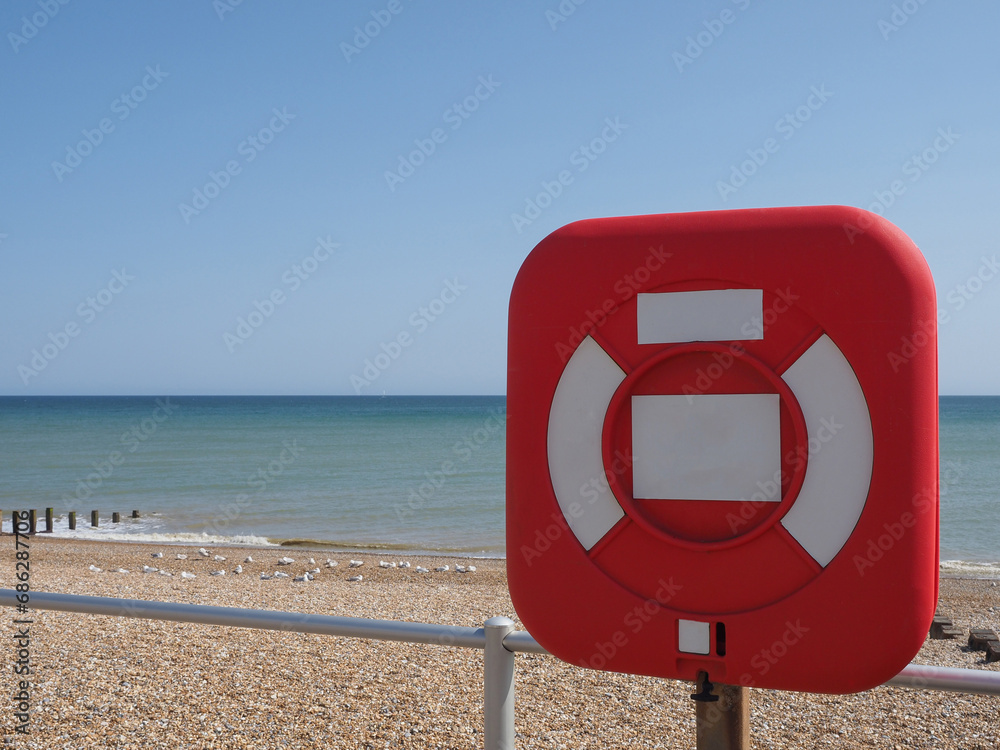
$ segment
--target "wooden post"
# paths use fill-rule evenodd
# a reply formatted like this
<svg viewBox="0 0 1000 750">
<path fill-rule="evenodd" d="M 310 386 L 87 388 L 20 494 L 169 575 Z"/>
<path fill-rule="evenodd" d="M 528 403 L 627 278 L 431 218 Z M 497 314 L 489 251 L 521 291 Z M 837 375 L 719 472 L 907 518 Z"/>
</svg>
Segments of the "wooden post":
<svg viewBox="0 0 1000 750">
<path fill-rule="evenodd" d="M 49 507 L 45 509 L 45 515 L 46 533 L 53 533 L 53 508 Z"/>
<path fill-rule="evenodd" d="M 76 530 L 76 511 L 71 511 L 68 515 L 69 530 Z"/>
<path fill-rule="evenodd" d="M 36 534 L 37 520 L 37 511 L 34 509 L 29 509 L 29 534 L 33 535 Z"/>
<path fill-rule="evenodd" d="M 696 701 L 696 716 L 697 750 L 750 750 L 748 689 L 738 686 L 710 683 L 705 673 L 700 673 L 696 688 L 699 692 L 698 696 L 692 696 Z"/>
<path fill-rule="evenodd" d="M 91 526 L 95 528 L 99 526 L 99 515 L 98 510 L 91 510 Z"/>
<path fill-rule="evenodd" d="M 112 515 L 112 523 L 116 524 L 120 522 L 120 513 L 118 512 L 113 512 Z"/>
<path fill-rule="evenodd" d="M 136 519 L 140 517 L 139 512 L 138 510 L 133 510 L 132 512 L 132 516 L 130 516 L 134 519 Z"/>
</svg>

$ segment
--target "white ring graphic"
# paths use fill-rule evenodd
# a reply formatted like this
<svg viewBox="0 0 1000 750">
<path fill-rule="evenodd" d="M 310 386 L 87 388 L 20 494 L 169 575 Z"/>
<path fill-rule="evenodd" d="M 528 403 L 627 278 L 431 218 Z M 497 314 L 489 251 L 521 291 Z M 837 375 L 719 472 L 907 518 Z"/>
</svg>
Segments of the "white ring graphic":
<svg viewBox="0 0 1000 750">
<path fill-rule="evenodd" d="M 824 334 L 791 365 L 782 376 L 798 400 L 805 419 L 809 441 L 806 474 L 798 495 L 780 524 L 819 565 L 826 567 L 850 537 L 866 504 L 873 467 L 873 439 L 870 412 L 853 368 L 833 341 Z M 610 401 L 626 374 L 595 340 L 588 335 L 569 359 L 557 384 L 548 420 L 547 445 L 549 471 L 555 497 L 571 531 L 587 551 L 591 549 L 626 515 L 608 484 L 602 454 L 602 431 Z"/>
</svg>

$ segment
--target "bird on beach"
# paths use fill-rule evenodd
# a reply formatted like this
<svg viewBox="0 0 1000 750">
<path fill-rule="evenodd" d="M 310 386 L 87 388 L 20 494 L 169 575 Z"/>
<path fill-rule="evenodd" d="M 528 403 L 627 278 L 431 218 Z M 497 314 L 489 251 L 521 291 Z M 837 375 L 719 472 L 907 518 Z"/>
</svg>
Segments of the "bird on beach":
<svg viewBox="0 0 1000 750">
<path fill-rule="evenodd" d="M 129 571 L 120 567 L 115 570 L 116 573 L 126 574 L 130 572 Z"/>
<path fill-rule="evenodd" d="M 282 571 L 276 571 L 273 575 L 274 578 L 290 578 L 289 574 L 285 573 Z"/>
<path fill-rule="evenodd" d="M 154 558 L 163 558 L 164 554 L 161 552 L 154 552 L 156 553 L 152 553 L 151 557 Z"/>
<path fill-rule="evenodd" d="M 143 573 L 151 573 L 158 572 L 158 568 L 150 566 L 144 565 L 142 567 Z"/>
<path fill-rule="evenodd" d="M 249 556 L 249 555 L 245 558 L 244 562 L 246 563 L 250 563 L 254 562 L 252 556 Z"/>
<path fill-rule="evenodd" d="M 469 565 L 471 566 L 467 566 L 466 571 L 469 572 L 476 572 L 477 568 L 473 565 Z"/>
<path fill-rule="evenodd" d="M 379 568 L 396 568 L 396 563 L 384 561 L 379 561 Z"/>
<path fill-rule="evenodd" d="M 181 574 L 180 574 L 182 578 L 187 579 L 192 579 L 196 577 L 196 575 L 192 573 L 186 571 L 182 571 Z"/>
<path fill-rule="evenodd" d="M 329 568 L 333 568 L 338 566 L 338 562 L 330 559 L 327 559 L 325 563 L 325 567 Z"/>
<path fill-rule="evenodd" d="M 310 557 L 308 560 L 308 563 L 313 565 L 315 564 L 315 560 L 314 559 Z"/>
<path fill-rule="evenodd" d="M 205 549 L 201 547 L 198 551 L 198 553 L 203 557 L 210 557 L 210 553 Z"/>
<path fill-rule="evenodd" d="M 417 573 L 426 573 L 430 572 L 427 568 L 418 565 L 415 569 Z"/>
<path fill-rule="evenodd" d="M 102 569 L 92 564 L 89 567 L 90 572 L 94 572 L 98 573 L 102 572 Z"/>
<path fill-rule="evenodd" d="M 349 567 L 353 568 L 360 567 L 364 564 L 364 561 L 356 560 L 350 560 L 349 565 Z"/>
<path fill-rule="evenodd" d="M 441 566 L 434 568 L 435 572 L 448 572 L 450 568 L 449 567 L 448 565 L 443 565 L 445 566 Z"/>
<path fill-rule="evenodd" d="M 241 574 L 243 571 L 242 565 L 237 565 L 235 569 L 234 568 L 234 573 L 239 574 Z"/>
<path fill-rule="evenodd" d="M 176 555 L 176 559 L 181 560 L 186 560 L 188 556 L 185 554 L 180 554 L 180 553 Z"/>
<path fill-rule="evenodd" d="M 320 569 L 321 568 L 317 567 L 307 572 L 314 577 L 320 573 Z"/>
<path fill-rule="evenodd" d="M 407 561 L 402 561 L 404 562 L 400 562 L 396 565 L 400 568 L 409 568 L 411 567 L 411 563 Z"/>
<path fill-rule="evenodd" d="M 281 558 L 277 562 L 278 565 L 289 565 L 295 562 L 295 560 L 286 556 Z"/>
<path fill-rule="evenodd" d="M 455 567 L 456 572 L 462 573 L 466 572 L 466 568 L 462 565 L 456 564 Z"/>
<path fill-rule="evenodd" d="M 225 570 L 216 570 L 218 571 L 214 571 L 210 572 L 210 575 L 215 576 L 225 576 Z"/>
<path fill-rule="evenodd" d="M 164 570 L 161 570 L 157 571 L 159 575 L 170 577 L 173 577 L 173 573 Z"/>
<path fill-rule="evenodd" d="M 226 557 L 216 554 L 213 558 L 213 560 L 218 561 L 225 561 Z"/>
<path fill-rule="evenodd" d="M 313 577 L 308 573 L 303 574 L 295 577 L 293 579 L 294 582 L 307 582 L 313 580 Z"/>
<path fill-rule="evenodd" d="M 359 582 L 363 580 L 363 576 L 361 575 L 355 575 L 357 576 L 352 576 L 347 579 L 348 581 L 353 582 Z"/>
<path fill-rule="evenodd" d="M 273 577 L 272 576 L 265 572 L 261 572 L 260 575 L 260 580 L 269 580 Z"/>
</svg>

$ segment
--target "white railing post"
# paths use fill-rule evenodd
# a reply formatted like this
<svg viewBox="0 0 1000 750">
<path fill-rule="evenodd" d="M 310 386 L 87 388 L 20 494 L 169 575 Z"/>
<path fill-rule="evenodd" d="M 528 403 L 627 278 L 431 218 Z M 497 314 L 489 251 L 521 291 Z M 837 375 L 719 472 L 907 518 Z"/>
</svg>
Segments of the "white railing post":
<svg viewBox="0 0 1000 750">
<path fill-rule="evenodd" d="M 514 629 L 514 622 L 507 617 L 499 616 L 491 618 L 485 622 L 484 712 L 485 746 L 486 750 L 514 750 L 515 723 L 514 718 L 515 705 L 514 654 L 503 645 L 504 638 Z"/>
</svg>

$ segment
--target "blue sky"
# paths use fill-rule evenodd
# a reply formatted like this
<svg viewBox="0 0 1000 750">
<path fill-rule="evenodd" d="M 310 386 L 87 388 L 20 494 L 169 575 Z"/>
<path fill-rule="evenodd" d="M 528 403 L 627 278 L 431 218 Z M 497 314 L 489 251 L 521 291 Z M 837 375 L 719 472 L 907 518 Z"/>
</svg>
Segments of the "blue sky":
<svg viewBox="0 0 1000 750">
<path fill-rule="evenodd" d="M 267 3 L 261 0 L 152 3 L 12 0 L 0 6 L 3 173 L 0 206 L 0 394 L 498 394 L 504 392 L 507 300 L 516 270 L 537 241 L 565 223 L 591 217 L 786 205 L 841 204 L 868 207 L 900 188 L 881 211 L 915 240 L 929 260 L 948 321 L 940 330 L 941 393 L 1000 394 L 1000 288 L 991 264 L 998 248 L 997 176 L 1000 166 L 995 3 L 926 1 L 817 3 L 717 0 L 713 2 L 461 2 Z M 731 191 L 718 187 L 747 155 L 772 136 L 780 146 L 746 183 Z M 573 181 L 530 222 L 524 206 L 564 169 Z M 366 363 L 385 350 L 399 355 L 359 390 Z M 596 138 L 605 139 L 600 155 L 578 150 Z"/>
</svg>

